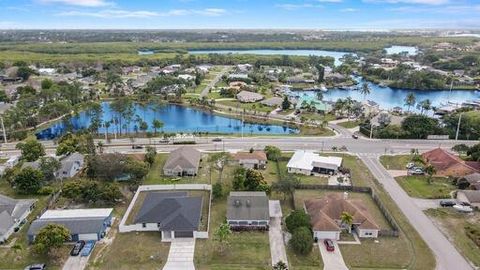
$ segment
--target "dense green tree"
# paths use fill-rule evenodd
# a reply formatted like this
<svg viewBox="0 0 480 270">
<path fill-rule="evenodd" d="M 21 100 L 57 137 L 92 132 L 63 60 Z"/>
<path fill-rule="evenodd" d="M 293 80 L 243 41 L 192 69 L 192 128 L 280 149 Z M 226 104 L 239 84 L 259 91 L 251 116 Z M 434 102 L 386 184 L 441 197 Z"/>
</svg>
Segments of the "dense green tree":
<svg viewBox="0 0 480 270">
<path fill-rule="evenodd" d="M 61 162 L 56 159 L 52 157 L 44 157 L 40 158 L 40 170 L 42 173 L 46 181 L 50 181 L 55 179 L 55 174 L 61 167 Z"/>
<path fill-rule="evenodd" d="M 264 149 L 265 152 L 267 156 L 267 159 L 273 161 L 277 161 L 281 158 L 282 154 L 281 150 L 278 147 L 270 145 L 267 145 Z"/>
<path fill-rule="evenodd" d="M 157 131 L 158 129 L 162 129 L 164 125 L 165 124 L 161 121 L 157 119 L 154 119 L 152 122 L 152 126 L 154 129 L 154 134 L 157 135 Z"/>
<path fill-rule="evenodd" d="M 295 192 L 295 188 L 300 184 L 300 179 L 294 175 L 288 174 L 287 176 L 283 177 L 282 177 L 276 182 L 271 186 L 273 190 L 284 194 L 284 201 L 288 195 L 289 196 L 293 198 Z"/>
<path fill-rule="evenodd" d="M 30 162 L 36 161 L 38 158 L 45 155 L 45 149 L 43 145 L 38 141 L 34 138 L 31 138 L 27 139 L 23 142 L 21 142 L 16 145 L 16 149 L 22 150 L 21 151 L 21 155 L 23 160 Z"/>
<path fill-rule="evenodd" d="M 410 108 L 416 104 L 416 98 L 414 94 L 415 93 L 410 93 L 405 97 L 404 102 L 405 106 L 409 107 L 408 108 L 408 112 L 410 112 Z"/>
<path fill-rule="evenodd" d="M 19 172 L 15 177 L 13 182 L 16 191 L 21 194 L 36 194 L 43 185 L 44 181 L 44 177 L 43 173 L 39 170 L 30 167 L 26 167 Z"/>
<path fill-rule="evenodd" d="M 47 225 L 39 230 L 36 236 L 34 241 L 33 246 L 34 251 L 38 254 L 48 254 L 52 249 L 59 248 L 66 242 L 70 240 L 70 232 L 67 228 L 62 225 L 58 224 L 52 224 Z"/>
<path fill-rule="evenodd" d="M 48 79 L 43 79 L 41 82 L 41 87 L 43 90 L 50 89 L 54 84 L 54 82 L 52 80 Z"/>
<path fill-rule="evenodd" d="M 155 157 L 156 159 L 157 152 L 155 147 L 147 146 L 146 149 L 146 153 L 144 159 L 144 161 L 150 165 L 151 167 L 155 161 Z"/>
<path fill-rule="evenodd" d="M 282 102 L 282 110 L 287 110 L 291 107 L 291 103 L 288 98 L 289 97 L 285 96 Z"/>
<path fill-rule="evenodd" d="M 310 216 L 302 210 L 295 210 L 289 214 L 285 220 L 285 224 L 287 229 L 290 233 L 292 233 L 297 229 L 301 227 L 311 228 L 310 221 Z"/>
<path fill-rule="evenodd" d="M 412 115 L 407 117 L 406 117 L 402 123 L 402 128 L 406 133 L 409 138 L 422 139 L 426 139 L 428 135 L 437 135 L 443 131 L 439 127 L 438 119 L 434 119 L 424 115 Z"/>
<path fill-rule="evenodd" d="M 313 240 L 311 231 L 306 227 L 299 227 L 293 232 L 292 237 L 289 241 L 289 244 L 291 247 L 297 254 L 306 255 L 310 253 L 313 247 Z"/>
</svg>

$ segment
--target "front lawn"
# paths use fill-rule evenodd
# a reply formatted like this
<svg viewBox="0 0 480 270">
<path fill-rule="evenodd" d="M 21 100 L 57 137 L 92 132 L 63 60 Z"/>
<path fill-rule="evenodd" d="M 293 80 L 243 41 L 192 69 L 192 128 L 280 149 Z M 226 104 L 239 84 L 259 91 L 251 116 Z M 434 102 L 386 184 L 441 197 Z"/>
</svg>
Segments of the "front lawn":
<svg viewBox="0 0 480 270">
<path fill-rule="evenodd" d="M 480 215 L 477 211 L 472 215 L 467 215 L 457 212 L 450 208 L 441 208 L 437 209 L 429 209 L 424 212 L 441 228 L 442 232 L 448 236 L 448 238 L 465 257 L 478 267 L 480 266 L 480 248 L 467 234 L 467 230 L 466 226 L 468 225 L 479 228 L 480 219 Z"/>
<path fill-rule="evenodd" d="M 338 123 L 339 126 L 349 129 L 354 128 L 360 125 L 361 121 L 357 120 L 355 121 L 349 121 Z"/>
<path fill-rule="evenodd" d="M 452 184 L 450 179 L 442 177 L 433 177 L 430 185 L 427 180 L 429 176 L 403 176 L 395 178 L 402 188 L 406 191 L 409 196 L 417 198 L 430 199 L 451 198 L 450 193 L 457 188 Z"/>
<path fill-rule="evenodd" d="M 393 155 L 395 156 L 389 155 L 385 155 L 380 157 L 380 161 L 383 166 L 388 170 L 406 170 L 406 165 L 410 162 L 412 162 L 412 155 Z M 418 163 L 417 163 L 416 165 L 423 165 Z"/>
</svg>

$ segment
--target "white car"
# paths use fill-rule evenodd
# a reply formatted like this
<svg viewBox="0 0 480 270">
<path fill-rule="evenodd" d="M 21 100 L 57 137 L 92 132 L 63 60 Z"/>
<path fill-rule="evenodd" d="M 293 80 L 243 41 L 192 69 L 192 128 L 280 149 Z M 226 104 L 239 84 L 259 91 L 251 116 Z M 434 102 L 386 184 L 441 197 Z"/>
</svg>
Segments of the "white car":
<svg viewBox="0 0 480 270">
<path fill-rule="evenodd" d="M 415 167 L 415 164 L 413 162 L 409 162 L 406 166 L 407 169 L 411 169 Z"/>
<path fill-rule="evenodd" d="M 472 207 L 464 205 L 458 204 L 457 204 L 453 206 L 454 209 L 460 212 L 465 213 L 469 213 L 473 212 L 473 211 Z"/>
</svg>

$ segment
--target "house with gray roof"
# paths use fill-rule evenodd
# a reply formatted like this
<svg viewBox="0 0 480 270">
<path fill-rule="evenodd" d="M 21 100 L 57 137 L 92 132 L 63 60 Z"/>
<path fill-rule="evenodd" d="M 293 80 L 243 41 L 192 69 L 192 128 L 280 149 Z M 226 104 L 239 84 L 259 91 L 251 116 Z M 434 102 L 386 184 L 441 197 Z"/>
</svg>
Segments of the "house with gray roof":
<svg viewBox="0 0 480 270">
<path fill-rule="evenodd" d="M 107 229 L 111 226 L 112 220 L 113 208 L 96 208 L 94 209 L 77 209 L 55 210 L 48 210 L 39 218 L 32 222 L 27 234 L 29 242 L 32 243 L 40 230 L 48 224 L 57 224 L 65 226 L 70 232 L 72 242 L 82 240 L 86 241 L 91 240 L 96 241 L 101 239 L 106 235 Z"/>
<path fill-rule="evenodd" d="M 74 176 L 83 168 L 84 164 L 84 155 L 79 153 L 73 153 L 65 157 L 60 160 L 61 166 L 61 167 L 56 173 L 56 177 L 60 179 L 69 178 L 73 177 Z"/>
<path fill-rule="evenodd" d="M 240 91 L 236 96 L 237 100 L 243 103 L 251 103 L 259 101 L 263 99 L 264 98 L 263 95 L 254 92 L 246 91 Z"/>
<path fill-rule="evenodd" d="M 230 192 L 227 203 L 227 222 L 232 230 L 243 230 L 268 229 L 270 223 L 269 202 L 268 198 L 265 192 Z"/>
<path fill-rule="evenodd" d="M 279 107 L 281 104 L 282 106 L 283 98 L 277 97 L 272 97 L 265 100 L 261 101 L 261 104 L 271 107 Z"/>
<path fill-rule="evenodd" d="M 5 242 L 9 238 L 11 234 L 15 232 L 25 221 L 30 212 L 32 211 L 35 205 L 36 200 L 20 200 L 14 199 L 0 194 L 0 244 Z"/>
<path fill-rule="evenodd" d="M 177 149 L 171 152 L 167 160 L 164 165 L 163 170 L 163 174 L 166 176 L 177 176 L 181 177 L 184 176 L 196 176 L 198 172 L 200 164 L 201 158 L 201 152 L 194 148 L 185 146 Z"/>
<path fill-rule="evenodd" d="M 136 215 L 134 221 L 135 224 L 141 224 L 143 231 L 161 231 L 162 241 L 170 241 L 175 238 L 191 238 L 195 237 L 195 232 L 199 231 L 199 228 L 202 217 L 203 196 L 189 196 L 187 191 L 176 192 L 162 191 L 157 192 L 148 192 L 139 211 Z"/>
</svg>

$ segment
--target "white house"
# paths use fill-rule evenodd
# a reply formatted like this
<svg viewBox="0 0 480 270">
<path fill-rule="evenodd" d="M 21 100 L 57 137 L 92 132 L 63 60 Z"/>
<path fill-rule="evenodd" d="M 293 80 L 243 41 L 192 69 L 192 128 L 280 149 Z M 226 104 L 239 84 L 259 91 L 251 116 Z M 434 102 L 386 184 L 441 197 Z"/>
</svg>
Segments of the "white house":
<svg viewBox="0 0 480 270">
<path fill-rule="evenodd" d="M 321 156 L 311 151 L 297 150 L 288 162 L 287 167 L 289 173 L 303 174 L 306 175 L 329 174 L 334 174 L 338 172 L 339 167 L 341 167 L 343 159 L 340 157 L 329 156 L 327 157 Z"/>
</svg>

